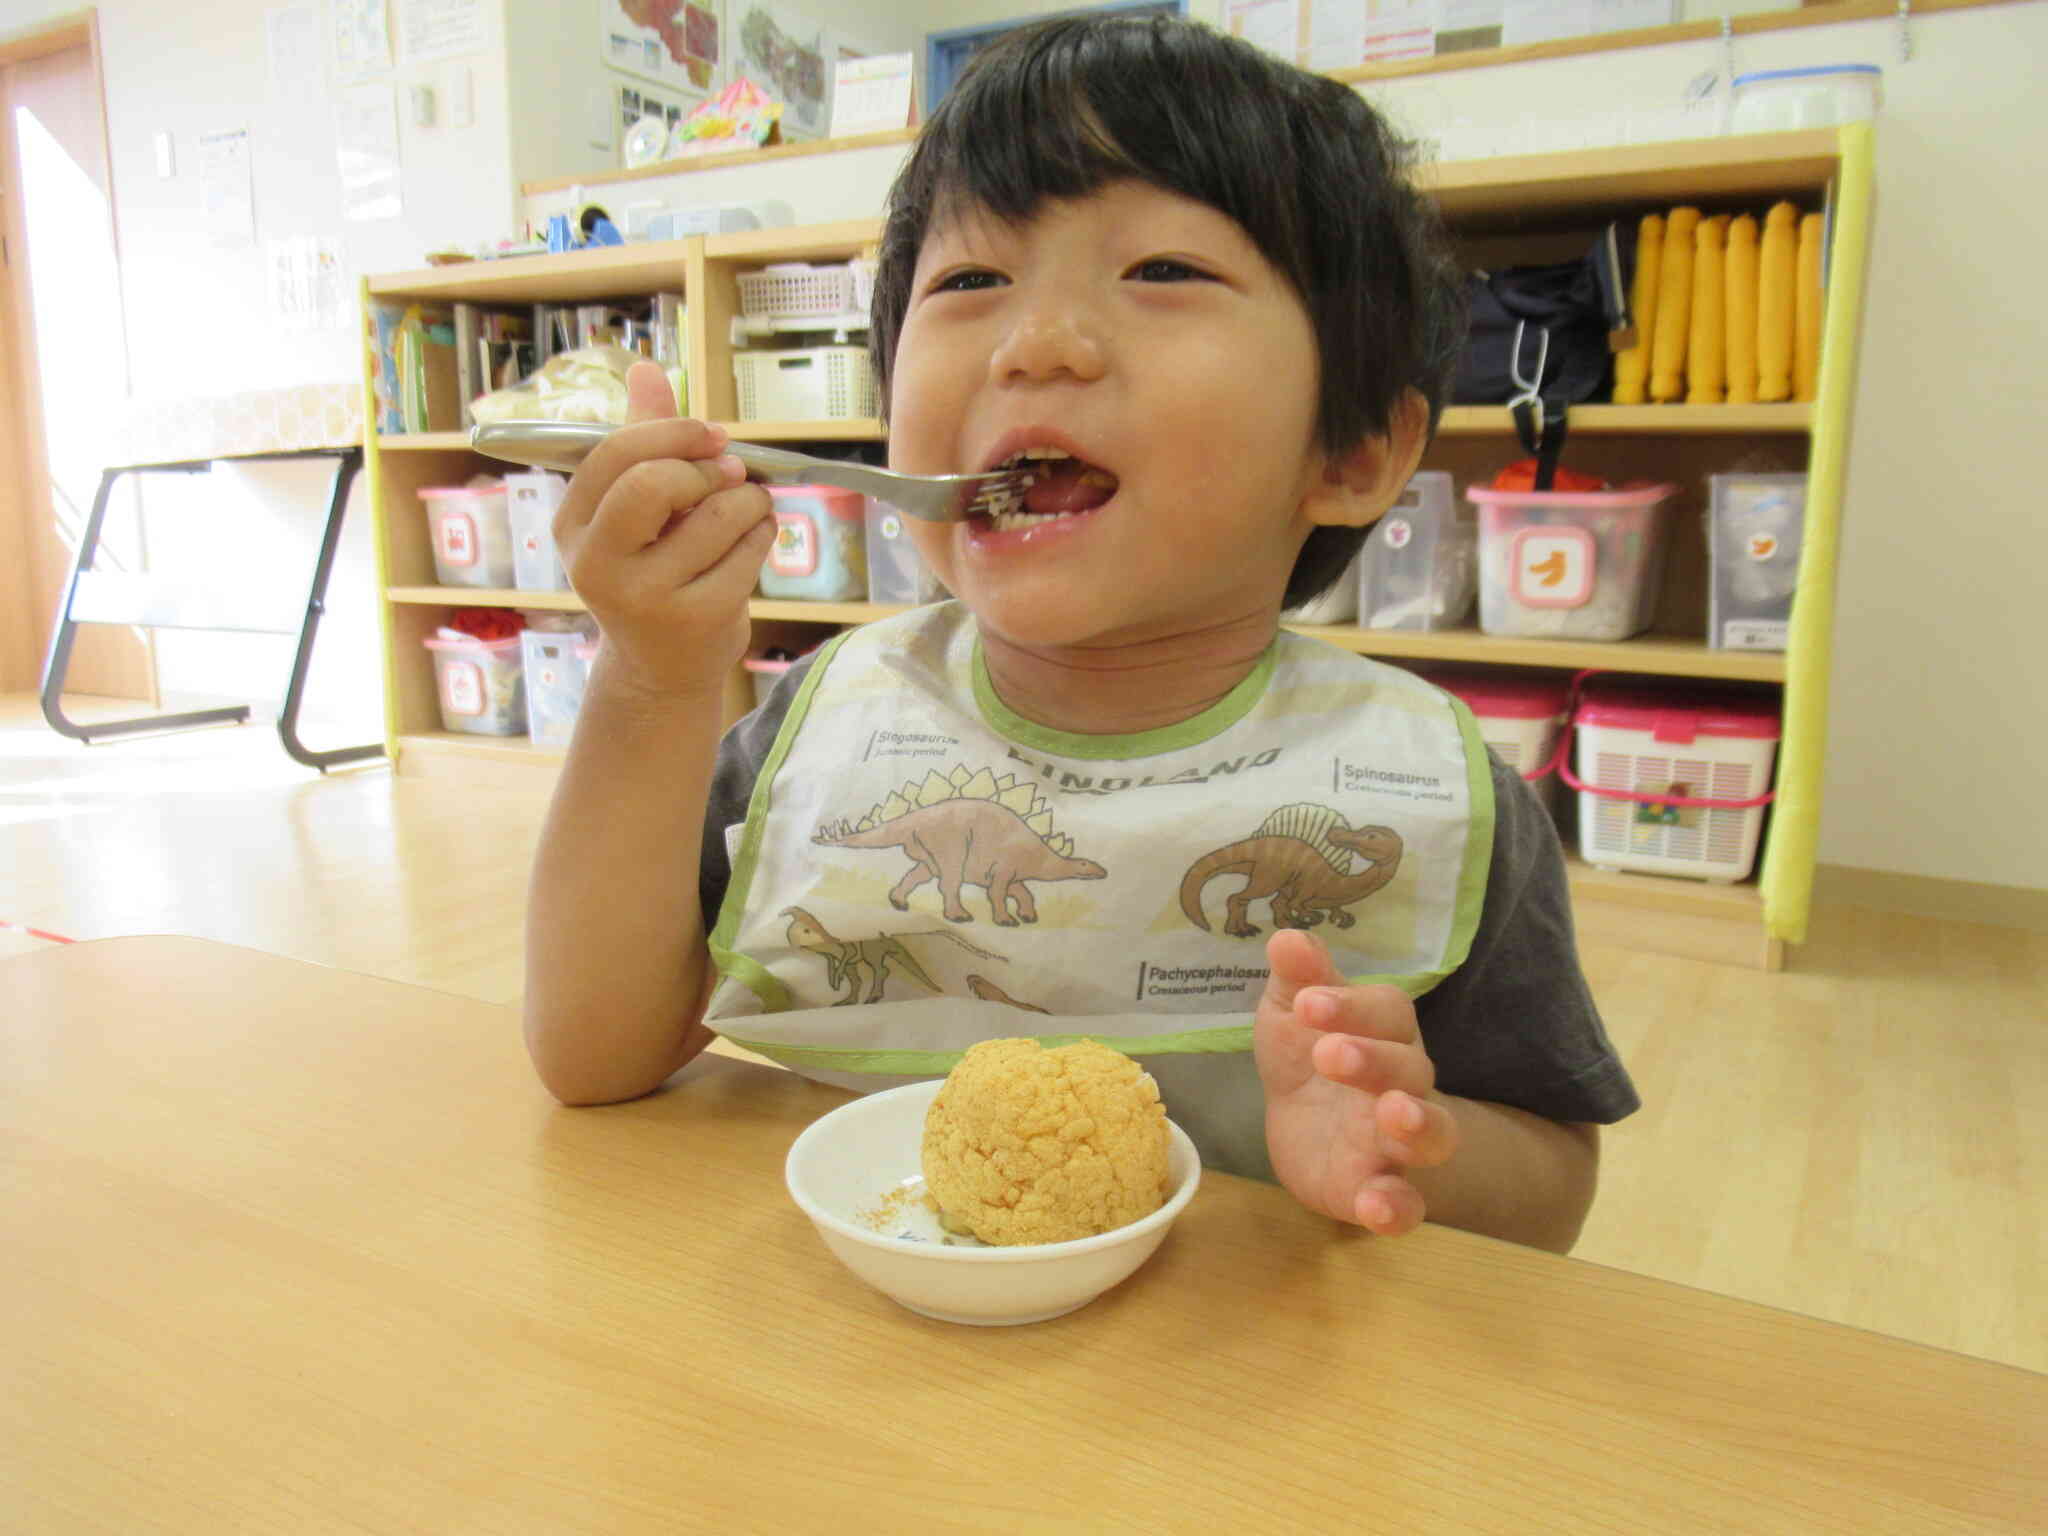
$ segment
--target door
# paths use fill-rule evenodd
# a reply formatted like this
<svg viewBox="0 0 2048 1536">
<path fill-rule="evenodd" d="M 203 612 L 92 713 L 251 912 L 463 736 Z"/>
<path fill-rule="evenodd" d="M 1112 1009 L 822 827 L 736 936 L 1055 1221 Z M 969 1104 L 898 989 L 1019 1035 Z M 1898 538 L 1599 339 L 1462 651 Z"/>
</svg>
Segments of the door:
<svg viewBox="0 0 2048 1536">
<path fill-rule="evenodd" d="M 128 366 L 95 21 L 90 14 L 0 43 L 0 232 L 4 239 L 5 386 L 0 465 L 0 558 L 8 569 L 0 584 L 0 688 L 18 692 L 35 688 L 74 550 L 106 463 L 120 461 L 118 422 L 128 403 Z M 156 703 L 155 668 L 146 631 L 97 625 L 80 630 L 68 677 L 68 691 Z M 132 492 L 126 489 L 110 515 L 98 567 L 140 569 L 142 554 Z"/>
</svg>

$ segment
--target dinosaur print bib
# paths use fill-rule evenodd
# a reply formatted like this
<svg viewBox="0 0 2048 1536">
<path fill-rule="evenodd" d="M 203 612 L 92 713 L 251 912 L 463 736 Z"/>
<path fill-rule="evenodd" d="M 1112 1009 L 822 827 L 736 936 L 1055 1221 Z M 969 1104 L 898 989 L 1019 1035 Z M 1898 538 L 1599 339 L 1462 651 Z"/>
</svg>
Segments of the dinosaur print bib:
<svg viewBox="0 0 2048 1536">
<path fill-rule="evenodd" d="M 1424 992 L 1464 960 L 1477 922 L 1491 856 L 1493 803 L 1485 752 L 1466 708 L 1413 675 L 1286 632 L 1229 696 L 1193 720 L 1135 737 L 1077 737 L 1045 729 L 1010 713 L 989 685 L 968 611 L 953 603 L 925 607 L 842 634 L 814 663 L 757 781 L 710 946 L 722 976 L 705 1021 L 737 1043 L 822 1079 L 868 1088 L 945 1072 L 978 1039 L 1032 1033 L 1051 1044 L 1086 1034 L 1144 1058 L 1248 1052 L 1251 1014 L 1266 981 L 1265 936 L 1278 925 L 1313 929 L 1346 975 Z"/>
</svg>

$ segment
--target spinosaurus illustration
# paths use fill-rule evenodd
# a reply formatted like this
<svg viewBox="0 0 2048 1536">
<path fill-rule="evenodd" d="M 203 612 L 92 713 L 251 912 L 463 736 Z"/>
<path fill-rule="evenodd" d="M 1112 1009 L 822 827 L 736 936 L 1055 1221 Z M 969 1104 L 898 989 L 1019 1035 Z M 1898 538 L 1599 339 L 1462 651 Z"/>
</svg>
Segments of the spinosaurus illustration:
<svg viewBox="0 0 2048 1536">
<path fill-rule="evenodd" d="M 930 771 L 922 783 L 907 783 L 857 820 L 822 824 L 812 832 L 815 844 L 862 849 L 899 849 L 913 864 L 888 894 L 897 910 L 908 911 L 910 894 L 926 883 L 938 881 L 945 918 L 959 924 L 974 920 L 960 899 L 963 884 L 986 889 L 995 923 L 1004 927 L 1036 922 L 1039 914 L 1027 882 L 1106 878 L 1107 871 L 1096 862 L 1072 856 L 1072 839 L 1051 830 L 1051 813 L 1033 785 L 1006 774 L 999 780 L 987 766 L 974 772 L 957 764 L 949 776 Z"/>
<path fill-rule="evenodd" d="M 800 907 L 788 907 L 779 914 L 790 919 L 786 934 L 790 946 L 820 956 L 826 963 L 828 984 L 835 993 L 844 985 L 848 995 L 834 998 L 834 1007 L 860 1003 L 864 977 L 868 982 L 867 1003 L 880 1002 L 893 967 L 934 993 L 943 989 L 929 977 L 904 940 L 935 936 L 959 945 L 982 959 L 1006 960 L 973 944 L 949 929 L 933 929 L 845 941 L 830 933 L 812 914 Z"/>
<path fill-rule="evenodd" d="M 1312 928 L 1329 919 L 1339 928 L 1350 928 L 1356 920 L 1346 908 L 1385 887 L 1398 870 L 1404 846 L 1400 835 L 1387 827 L 1350 828 L 1335 811 L 1306 802 L 1274 810 L 1251 837 L 1209 852 L 1189 867 L 1180 887 L 1180 908 L 1199 929 L 1211 931 L 1201 903 L 1204 889 L 1211 880 L 1230 873 L 1246 876 L 1246 885 L 1227 898 L 1224 932 L 1237 937 L 1255 937 L 1262 931 L 1247 919 L 1247 909 L 1254 900 L 1268 899 L 1273 923 L 1282 928 Z M 1363 871 L 1353 874 L 1353 854 L 1367 861 Z"/>
</svg>

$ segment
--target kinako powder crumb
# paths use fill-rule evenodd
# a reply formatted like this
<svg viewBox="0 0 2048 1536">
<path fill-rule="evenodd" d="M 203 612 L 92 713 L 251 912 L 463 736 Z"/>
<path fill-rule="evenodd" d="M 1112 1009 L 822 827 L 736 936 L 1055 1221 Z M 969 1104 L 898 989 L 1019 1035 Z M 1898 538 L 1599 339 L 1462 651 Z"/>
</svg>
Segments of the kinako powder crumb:
<svg viewBox="0 0 2048 1536">
<path fill-rule="evenodd" d="M 1168 1183 L 1168 1132 L 1157 1085 L 1136 1061 L 1109 1047 L 1089 1040 L 1047 1049 L 1028 1037 L 983 1041 L 964 1053 L 928 1110 L 922 1143 L 922 1170 L 945 1227 L 995 1245 L 1045 1244 L 1099 1234 L 1141 1219 L 1164 1204 Z"/>
</svg>

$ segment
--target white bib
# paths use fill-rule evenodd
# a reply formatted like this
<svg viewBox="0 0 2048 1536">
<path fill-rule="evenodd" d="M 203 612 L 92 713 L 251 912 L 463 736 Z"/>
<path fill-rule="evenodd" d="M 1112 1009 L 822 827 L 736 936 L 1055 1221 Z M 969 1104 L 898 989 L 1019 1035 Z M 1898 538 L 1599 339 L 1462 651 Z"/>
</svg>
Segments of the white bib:
<svg viewBox="0 0 2048 1536">
<path fill-rule="evenodd" d="M 1493 804 L 1486 754 L 1466 708 L 1410 674 L 1286 632 L 1233 693 L 1193 720 L 1135 737 L 1073 737 L 1022 721 L 993 694 L 966 609 L 944 603 L 846 632 L 819 656 L 790 710 L 755 788 L 710 948 L 722 974 L 706 1022 L 739 1043 L 819 1078 L 862 1085 L 947 1072 L 966 1046 L 991 1036 L 1033 1034 L 1050 1044 L 1087 1035 L 1139 1056 L 1248 1051 L 1251 1015 L 1266 979 L 1264 938 L 1276 925 L 1313 928 L 1347 976 L 1425 992 L 1465 958 L 1477 922 L 1491 855 Z"/>
</svg>

